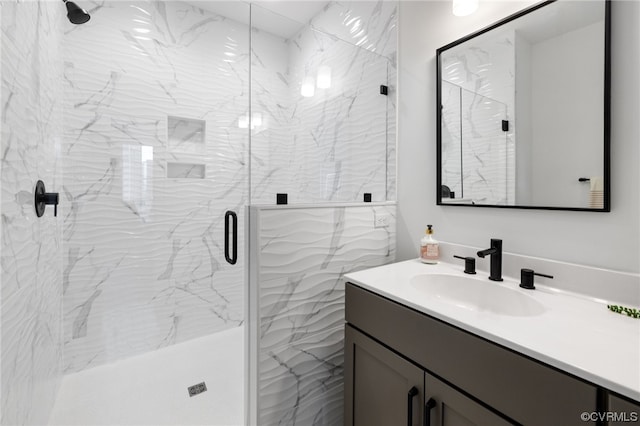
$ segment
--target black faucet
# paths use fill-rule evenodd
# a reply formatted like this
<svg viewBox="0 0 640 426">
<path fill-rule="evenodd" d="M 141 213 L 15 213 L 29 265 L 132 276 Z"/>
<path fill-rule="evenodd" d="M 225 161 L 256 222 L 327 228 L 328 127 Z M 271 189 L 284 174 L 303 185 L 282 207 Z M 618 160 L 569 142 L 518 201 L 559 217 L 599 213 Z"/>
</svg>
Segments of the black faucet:
<svg viewBox="0 0 640 426">
<path fill-rule="evenodd" d="M 489 279 L 495 281 L 503 281 L 501 274 L 502 264 L 502 239 L 491 239 L 491 248 L 483 250 L 477 252 L 477 254 L 480 258 L 484 258 L 485 256 L 490 255 L 490 272 Z"/>
</svg>

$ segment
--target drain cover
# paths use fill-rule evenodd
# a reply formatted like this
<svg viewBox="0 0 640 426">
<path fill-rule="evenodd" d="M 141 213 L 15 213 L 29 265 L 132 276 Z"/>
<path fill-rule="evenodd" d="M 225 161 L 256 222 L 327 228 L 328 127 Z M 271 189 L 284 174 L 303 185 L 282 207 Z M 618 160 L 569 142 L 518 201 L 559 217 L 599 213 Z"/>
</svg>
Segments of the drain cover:
<svg viewBox="0 0 640 426">
<path fill-rule="evenodd" d="M 208 390 L 207 389 L 205 382 L 202 382 L 189 387 L 188 388 L 188 392 L 190 397 L 192 397 L 199 394 L 204 392 Z"/>
</svg>

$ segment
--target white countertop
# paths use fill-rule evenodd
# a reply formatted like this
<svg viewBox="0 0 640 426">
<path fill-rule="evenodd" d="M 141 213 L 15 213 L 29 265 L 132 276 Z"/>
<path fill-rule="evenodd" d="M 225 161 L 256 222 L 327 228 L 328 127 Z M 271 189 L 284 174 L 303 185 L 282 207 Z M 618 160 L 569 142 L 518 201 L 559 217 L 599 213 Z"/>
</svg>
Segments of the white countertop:
<svg viewBox="0 0 640 426">
<path fill-rule="evenodd" d="M 427 266 L 416 259 L 347 274 L 344 279 L 385 297 L 533 358 L 625 396 L 640 402 L 640 320 L 609 311 L 604 301 L 577 294 L 560 291 L 536 283 L 536 290 L 526 290 L 519 287 L 519 279 L 507 277 L 500 283 L 489 281 L 486 273 L 479 271 L 477 275 L 463 275 L 461 265 L 442 263 Z M 497 286 L 505 286 L 521 292 L 545 305 L 546 311 L 536 316 L 511 316 L 462 308 L 419 291 L 409 284 L 410 277 L 422 274 L 451 274 L 486 281 Z"/>
</svg>

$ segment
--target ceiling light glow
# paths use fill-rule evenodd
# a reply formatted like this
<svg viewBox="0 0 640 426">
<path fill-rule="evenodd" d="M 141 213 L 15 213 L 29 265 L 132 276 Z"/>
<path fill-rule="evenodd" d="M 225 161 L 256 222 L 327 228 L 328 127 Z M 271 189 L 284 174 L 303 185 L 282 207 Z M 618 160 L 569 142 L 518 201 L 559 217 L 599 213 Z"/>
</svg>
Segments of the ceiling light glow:
<svg viewBox="0 0 640 426">
<path fill-rule="evenodd" d="M 475 12 L 478 8 L 479 0 L 453 0 L 452 11 L 455 16 L 467 16 Z"/>
</svg>

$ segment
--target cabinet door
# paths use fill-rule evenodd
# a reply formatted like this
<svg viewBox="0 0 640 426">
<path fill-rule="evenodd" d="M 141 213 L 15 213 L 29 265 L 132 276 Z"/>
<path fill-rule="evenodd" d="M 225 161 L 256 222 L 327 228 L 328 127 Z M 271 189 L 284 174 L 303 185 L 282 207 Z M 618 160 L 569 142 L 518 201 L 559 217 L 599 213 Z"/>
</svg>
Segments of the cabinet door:
<svg viewBox="0 0 640 426">
<path fill-rule="evenodd" d="M 345 425 L 361 426 L 422 425 L 422 409 L 424 398 L 424 371 L 419 368 L 350 326 L 346 324 L 345 329 Z"/>
<path fill-rule="evenodd" d="M 425 421 L 425 426 L 462 426 L 483 425 L 490 426 L 511 425 L 516 424 L 509 422 L 448 385 L 425 372 L 425 393 L 426 403 L 424 415 L 428 417 Z"/>
<path fill-rule="evenodd" d="M 640 403 L 609 394 L 608 401 L 608 412 L 605 414 L 609 416 L 607 424 L 611 426 L 619 425 L 640 424 Z"/>
</svg>

